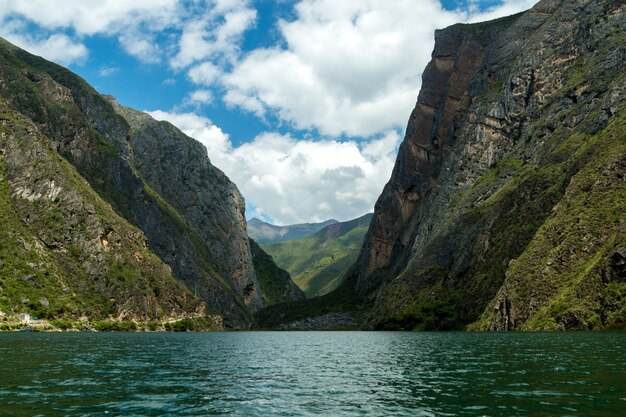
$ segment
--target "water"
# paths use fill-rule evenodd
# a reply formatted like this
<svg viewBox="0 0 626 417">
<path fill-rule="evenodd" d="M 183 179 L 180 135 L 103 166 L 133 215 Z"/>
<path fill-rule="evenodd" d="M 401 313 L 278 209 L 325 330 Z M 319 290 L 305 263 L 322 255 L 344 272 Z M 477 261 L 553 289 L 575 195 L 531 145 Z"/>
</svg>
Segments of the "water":
<svg viewBox="0 0 626 417">
<path fill-rule="evenodd" d="M 210 415 L 257 416 L 545 416 L 626 416 L 626 333 L 487 333 L 242 332 L 238 333 L 60 333 L 0 333 L 0 416 L 206 416 Z"/>
</svg>

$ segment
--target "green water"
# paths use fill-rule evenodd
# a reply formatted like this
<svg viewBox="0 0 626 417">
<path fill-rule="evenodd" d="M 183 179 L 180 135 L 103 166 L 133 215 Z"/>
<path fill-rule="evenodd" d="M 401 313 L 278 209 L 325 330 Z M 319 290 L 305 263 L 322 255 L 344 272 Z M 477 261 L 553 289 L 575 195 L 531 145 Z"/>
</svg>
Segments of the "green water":
<svg viewBox="0 0 626 417">
<path fill-rule="evenodd" d="M 412 333 L 328 332 L 243 332 L 239 333 L 90 333 L 74 334 L 0 333 L 0 416 L 195 416 L 218 415 L 249 416 L 550 416 L 626 416 L 626 333 Z"/>
</svg>

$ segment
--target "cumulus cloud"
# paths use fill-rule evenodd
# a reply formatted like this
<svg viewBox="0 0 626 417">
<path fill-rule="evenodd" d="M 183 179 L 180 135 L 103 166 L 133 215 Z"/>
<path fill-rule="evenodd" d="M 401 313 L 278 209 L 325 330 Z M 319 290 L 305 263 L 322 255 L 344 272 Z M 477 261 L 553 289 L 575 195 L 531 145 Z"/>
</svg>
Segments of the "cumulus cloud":
<svg viewBox="0 0 626 417">
<path fill-rule="evenodd" d="M 144 62 L 159 63 L 165 58 L 174 68 L 181 69 L 193 63 L 211 58 L 221 58 L 235 59 L 235 54 L 243 32 L 253 24 L 256 17 L 256 11 L 248 6 L 249 0 L 104 0 L 98 1 L 64 0 L 60 6 L 57 2 L 46 0 L 5 0 L 0 3 L 0 35 L 12 39 L 20 46 L 33 51 L 32 46 L 39 44 L 29 41 L 28 25 L 33 24 L 37 29 L 51 36 L 71 36 L 81 39 L 87 36 L 102 35 L 117 38 L 126 52 Z M 72 63 L 86 56 L 86 50 L 81 56 L 74 47 L 72 56 L 68 53 L 62 56 L 64 64 Z M 22 27 L 20 31 L 10 30 L 10 28 Z M 82 44 L 72 41 L 84 49 Z"/>
<path fill-rule="evenodd" d="M 14 33 L 9 32 L 2 34 L 8 41 L 18 45 L 36 55 L 41 56 L 49 60 L 57 62 L 61 64 L 67 65 L 71 63 L 84 61 L 88 55 L 88 50 L 82 43 L 74 41 L 66 35 L 60 34 L 55 34 L 42 38 L 38 38 L 24 34 Z"/>
<path fill-rule="evenodd" d="M 100 35 L 115 38 L 126 52 L 144 62 L 165 65 L 172 72 L 186 74 L 194 86 L 171 112 L 150 112 L 157 119 L 168 120 L 205 145 L 211 160 L 236 182 L 246 198 L 253 214 L 268 216 L 280 223 L 322 220 L 332 217 L 344 220 L 370 211 L 392 169 L 402 130 L 414 105 L 421 82 L 421 73 L 430 58 L 434 30 L 458 22 L 472 22 L 500 17 L 530 8 L 537 0 L 504 0 L 485 10 L 483 0 L 468 0 L 464 9 L 445 11 L 438 0 L 299 0 L 288 20 L 280 20 L 274 30 L 277 37 L 274 46 L 241 51 L 245 32 L 255 25 L 258 16 L 251 0 L 106 0 L 99 1 L 64 0 L 63 5 L 47 0 L 0 0 L 0 35 L 30 51 L 66 65 L 86 60 L 89 52 L 83 43 L 88 36 Z M 251 142 L 235 147 L 227 134 L 205 117 L 192 113 L 181 113 L 182 109 L 199 111 L 205 103 L 217 104 L 218 100 L 267 120 L 277 120 L 281 125 L 307 131 L 306 138 L 267 132 L 259 135 Z M 163 85 L 175 85 L 175 78 L 166 78 Z"/>
<path fill-rule="evenodd" d="M 527 8 L 537 0 L 508 1 L 481 14 L 473 7 L 452 12 L 443 10 L 438 0 L 396 0 L 392 2 L 385 0 L 302 0 L 295 7 L 297 18 L 292 21 L 281 21 L 279 27 L 286 46 L 260 49 L 251 52 L 222 80 L 227 90 L 224 98 L 227 103 L 254 113 L 261 117 L 269 111 L 300 129 L 316 129 L 324 135 L 370 136 L 389 129 L 403 127 L 416 98 L 421 81 L 421 72 L 430 58 L 434 30 L 460 21 L 479 20 L 507 15 Z"/>
<path fill-rule="evenodd" d="M 169 121 L 205 145 L 212 163 L 224 171 L 237 185 L 247 199 L 249 216 L 260 215 L 267 216 L 280 225 L 310 221 L 322 221 L 332 217 L 342 220 L 354 218 L 372 210 L 373 204 L 387 181 L 394 163 L 397 147 L 401 139 L 397 131 L 389 131 L 367 141 L 307 140 L 270 132 L 259 135 L 252 141 L 234 148 L 228 136 L 206 118 L 192 113 L 175 113 L 155 111 L 149 113 L 156 119 Z"/>
<path fill-rule="evenodd" d="M 212 10 L 208 10 L 197 19 L 185 22 L 178 46 L 178 53 L 169 61 L 173 68 L 181 69 L 200 61 L 206 61 L 201 69 L 196 69 L 196 72 L 205 72 L 210 64 L 210 60 L 234 62 L 238 56 L 239 44 L 245 31 L 255 23 L 257 11 L 249 7 L 247 1 L 218 1 Z M 213 69 L 218 68 L 213 65 Z"/>
<path fill-rule="evenodd" d="M 514 1 L 508 0 L 496 7 L 480 12 L 471 5 L 464 10 L 444 11 L 438 1 L 386 0 L 341 1 L 321 0 L 303 0 L 296 5 L 296 18 L 291 21 L 280 21 L 279 28 L 283 39 L 280 45 L 250 51 L 228 71 L 224 71 L 210 61 L 202 61 L 201 53 L 188 55 L 189 76 L 194 83 L 206 87 L 221 83 L 225 88 L 224 102 L 263 117 L 270 113 L 300 129 L 315 129 L 324 137 L 348 137 L 347 140 L 310 140 L 270 132 L 259 135 L 249 143 L 234 147 L 226 134 L 207 119 L 193 114 L 153 113 L 155 117 L 169 120 L 206 145 L 211 160 L 236 182 L 247 200 L 249 214 L 268 217 L 281 224 L 308 221 L 321 221 L 333 216 L 342 220 L 355 217 L 371 210 L 392 170 L 401 131 L 414 104 L 421 81 L 421 72 L 431 56 L 434 30 L 461 21 L 483 20 L 510 14 L 532 6 L 533 0 Z M 213 54 L 207 47 L 205 54 Z"/>
</svg>

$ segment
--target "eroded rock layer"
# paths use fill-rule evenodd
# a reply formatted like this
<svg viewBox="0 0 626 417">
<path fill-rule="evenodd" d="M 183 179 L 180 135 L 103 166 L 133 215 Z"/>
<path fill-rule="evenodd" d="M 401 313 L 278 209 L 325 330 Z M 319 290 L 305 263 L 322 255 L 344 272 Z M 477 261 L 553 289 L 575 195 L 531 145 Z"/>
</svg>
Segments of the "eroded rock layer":
<svg viewBox="0 0 626 417">
<path fill-rule="evenodd" d="M 432 59 L 424 72 L 422 87 L 390 180 L 376 204 L 375 213 L 351 279 L 357 293 L 368 298 L 374 307 L 366 326 L 384 328 L 448 329 L 470 327 L 481 329 L 563 329 L 619 326 L 626 321 L 623 265 L 626 225 L 626 129 L 626 4 L 622 1 L 542 0 L 530 11 L 494 21 L 470 25 L 456 25 L 437 32 Z"/>
</svg>

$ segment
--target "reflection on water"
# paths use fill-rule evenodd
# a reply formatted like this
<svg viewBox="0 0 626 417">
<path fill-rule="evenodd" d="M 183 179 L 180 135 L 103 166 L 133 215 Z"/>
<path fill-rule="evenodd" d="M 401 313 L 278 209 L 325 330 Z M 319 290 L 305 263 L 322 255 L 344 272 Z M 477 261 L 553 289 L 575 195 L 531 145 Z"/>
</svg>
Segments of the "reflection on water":
<svg viewBox="0 0 626 417">
<path fill-rule="evenodd" d="M 338 416 L 377 415 L 400 416 L 543 416 L 566 415 L 622 416 L 626 407 L 626 333 L 383 333 L 361 332 L 242 332 L 238 333 L 166 333 L 0 334 L 0 415 L 17 416 L 54 415 L 159 416 L 225 415 L 246 416 L 302 416 L 317 415 Z"/>
</svg>

